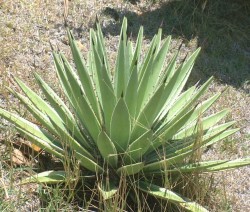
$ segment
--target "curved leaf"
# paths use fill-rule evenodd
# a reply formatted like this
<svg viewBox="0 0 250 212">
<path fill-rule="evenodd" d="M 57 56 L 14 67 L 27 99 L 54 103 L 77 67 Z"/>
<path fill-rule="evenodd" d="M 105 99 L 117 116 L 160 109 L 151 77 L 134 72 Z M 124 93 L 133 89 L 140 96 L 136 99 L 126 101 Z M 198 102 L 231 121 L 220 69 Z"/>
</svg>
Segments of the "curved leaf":
<svg viewBox="0 0 250 212">
<path fill-rule="evenodd" d="M 64 171 L 45 171 L 27 178 L 23 179 L 20 184 L 35 183 L 39 183 L 54 184 L 58 183 L 65 182 L 66 178 L 66 172 Z M 72 181 L 75 179 L 71 179 Z"/>
<path fill-rule="evenodd" d="M 115 186 L 114 182 L 108 181 L 109 182 L 105 181 L 103 182 L 101 182 L 98 186 L 98 188 L 101 194 L 103 199 L 106 200 L 111 199 L 117 192 L 119 188 L 116 186 Z"/>
<path fill-rule="evenodd" d="M 118 171 L 116 171 L 118 175 L 126 175 L 124 176 L 134 175 L 140 172 L 143 168 L 144 167 L 144 163 L 143 162 L 139 162 L 139 163 L 132 164 L 120 167 L 120 168 L 116 170 Z"/>
<path fill-rule="evenodd" d="M 95 90 L 90 76 L 90 72 L 88 70 L 85 65 L 85 62 L 81 55 L 79 48 L 78 48 L 73 36 L 69 29 L 67 30 L 69 41 L 73 57 L 76 67 L 77 72 L 81 83 L 81 85 L 88 99 L 88 100 L 92 106 L 92 108 L 96 115 L 97 113 L 100 121 L 101 117 L 100 119 L 100 113 L 99 104 L 96 98 L 96 96 L 94 90 Z"/>
<path fill-rule="evenodd" d="M 86 157 L 78 152 L 75 152 L 75 156 L 78 161 L 79 159 L 80 164 L 87 169 L 95 173 L 100 174 L 104 172 L 104 169 L 98 164 L 92 160 Z"/>
<path fill-rule="evenodd" d="M 40 87 L 45 95 L 47 100 L 57 113 L 63 121 L 67 128 L 75 138 L 76 137 L 80 143 L 85 144 L 86 144 L 85 138 L 80 131 L 76 120 L 74 116 L 68 108 L 63 101 L 49 86 L 39 75 L 35 73 L 35 77 Z"/>
<path fill-rule="evenodd" d="M 114 144 L 113 143 L 104 131 L 102 131 L 99 135 L 98 137 L 97 144 L 99 150 L 102 156 L 111 166 L 115 168 L 117 166 L 118 158 L 116 149 Z"/>
<path fill-rule="evenodd" d="M 190 200 L 181 196 L 178 194 L 168 189 L 163 188 L 153 184 L 142 181 L 139 181 L 138 186 L 139 189 L 155 197 L 160 198 L 178 205 L 184 208 L 194 212 L 207 212 L 209 211 L 197 203 Z"/>
<path fill-rule="evenodd" d="M 171 169 L 165 170 L 168 172 L 179 172 L 183 173 L 188 172 L 212 172 L 225 170 L 232 169 L 248 165 L 250 165 L 250 158 L 242 158 L 244 159 L 229 160 L 225 160 L 207 161 L 201 162 L 188 164 L 180 165 L 178 165 Z"/>
<path fill-rule="evenodd" d="M 13 113 L 11 113 L 5 110 L 0 108 L 0 115 L 13 124 L 14 124 L 17 129 L 22 132 L 22 134 L 29 136 L 31 136 L 38 146 L 47 151 L 58 156 L 59 157 L 61 157 L 63 153 L 63 149 L 62 146 L 59 141 L 45 130 L 40 127 Z"/>
<path fill-rule="evenodd" d="M 93 140 L 96 142 L 100 131 L 100 124 L 96 115 L 92 109 L 84 94 L 81 92 L 81 88 L 77 80 L 74 76 L 73 71 L 70 65 L 64 57 L 60 57 L 63 64 L 64 68 L 63 70 L 60 66 L 60 58 L 58 55 L 54 54 L 55 61 L 58 65 L 59 63 L 59 68 L 57 69 L 59 77 L 60 77 L 65 93 L 67 93 L 69 100 L 77 115 L 82 125 L 90 134 Z"/>
</svg>

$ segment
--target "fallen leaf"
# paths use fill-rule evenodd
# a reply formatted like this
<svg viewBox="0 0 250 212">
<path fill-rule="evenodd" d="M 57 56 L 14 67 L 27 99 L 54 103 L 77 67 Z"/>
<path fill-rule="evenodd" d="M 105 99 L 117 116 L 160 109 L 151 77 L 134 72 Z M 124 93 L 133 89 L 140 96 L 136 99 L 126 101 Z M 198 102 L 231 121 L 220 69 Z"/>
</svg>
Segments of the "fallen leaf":
<svg viewBox="0 0 250 212">
<path fill-rule="evenodd" d="M 12 153 L 11 154 L 11 159 L 14 164 L 19 165 L 30 165 L 30 162 L 19 149 L 13 149 Z"/>
</svg>

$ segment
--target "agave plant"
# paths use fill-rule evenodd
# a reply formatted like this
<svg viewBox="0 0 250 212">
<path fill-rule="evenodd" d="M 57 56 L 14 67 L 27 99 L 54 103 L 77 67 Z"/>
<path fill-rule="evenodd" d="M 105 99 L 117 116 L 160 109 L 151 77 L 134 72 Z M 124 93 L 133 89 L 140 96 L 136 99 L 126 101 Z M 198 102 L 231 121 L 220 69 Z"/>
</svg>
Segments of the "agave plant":
<svg viewBox="0 0 250 212">
<path fill-rule="evenodd" d="M 9 88 L 10 92 L 16 96 L 37 120 L 41 124 L 37 125 L 13 113 L 0 108 L 0 116 L 14 124 L 17 130 L 33 143 L 63 161 L 66 152 L 77 160 L 86 174 L 93 173 L 98 180 L 92 183 L 97 184 L 104 201 L 113 197 L 119 188 L 119 182 L 124 176 L 127 180 L 127 185 L 149 195 L 165 200 L 192 211 L 208 211 L 203 207 L 173 191 L 171 187 L 163 186 L 172 182 L 184 173 L 201 172 L 212 172 L 239 167 L 250 164 L 250 158 L 233 160 L 199 161 L 192 159 L 196 152 L 229 136 L 239 130 L 230 128 L 236 122 L 218 123 L 229 113 L 227 109 L 205 116 L 204 114 L 219 97 L 220 92 L 203 101 L 198 101 L 208 88 L 212 78 L 200 86 L 193 86 L 183 91 L 200 49 L 198 49 L 180 65 L 176 65 L 177 52 L 166 66 L 165 61 L 171 41 L 171 36 L 161 41 L 161 28 L 153 38 L 144 59 L 140 61 L 140 56 L 143 38 L 143 28 L 141 27 L 134 47 L 127 35 L 127 21 L 124 17 L 120 37 L 118 53 L 114 70 L 111 70 L 104 44 L 104 39 L 98 22 L 96 30 L 90 29 L 90 49 L 87 60 L 82 57 L 71 32 L 68 29 L 68 37 L 75 65 L 73 68 L 62 53 L 58 52 L 53 53 L 56 69 L 61 86 L 68 102 L 64 102 L 54 90 L 36 73 L 35 77 L 46 98 L 42 98 L 19 79 L 15 78 L 23 93 L 19 93 Z M 54 183 L 65 181 L 66 172 L 50 170 L 36 175 L 22 181 L 25 183 L 35 181 Z"/>
</svg>

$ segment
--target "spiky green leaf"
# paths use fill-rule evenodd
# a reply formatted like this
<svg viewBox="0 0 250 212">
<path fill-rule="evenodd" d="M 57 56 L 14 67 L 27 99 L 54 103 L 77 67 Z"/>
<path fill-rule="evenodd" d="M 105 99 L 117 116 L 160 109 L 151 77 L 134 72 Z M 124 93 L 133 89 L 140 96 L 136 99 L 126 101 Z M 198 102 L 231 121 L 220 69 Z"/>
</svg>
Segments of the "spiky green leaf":
<svg viewBox="0 0 250 212">
<path fill-rule="evenodd" d="M 115 186 L 114 182 L 108 181 L 105 181 L 101 182 L 98 186 L 98 188 L 101 194 L 103 199 L 106 200 L 107 200 L 113 197 L 118 191 L 118 187 L 116 186 Z"/>
<path fill-rule="evenodd" d="M 114 109 L 111 120 L 110 131 L 110 136 L 111 140 L 115 145 L 116 148 L 118 152 L 122 152 L 127 149 L 129 140 L 130 139 L 131 123 L 129 112 L 126 104 L 123 97 L 121 97 L 117 103 Z"/>
<path fill-rule="evenodd" d="M 120 175 L 128 176 L 130 175 L 134 175 L 140 172 L 143 168 L 144 167 L 144 163 L 143 162 L 139 162 L 139 163 L 132 164 L 120 167 L 121 168 L 117 169 L 117 174 Z"/>
<path fill-rule="evenodd" d="M 174 192 L 169 190 L 170 189 L 163 188 L 153 184 L 145 182 L 146 181 L 140 181 L 138 184 L 138 188 L 143 191 L 155 197 L 166 200 L 178 205 L 188 210 L 195 212 L 207 212 L 209 211 L 200 205 L 186 198 L 185 198 L 178 194 Z"/>
<path fill-rule="evenodd" d="M 23 179 L 20 184 L 35 183 L 39 183 L 54 184 L 58 183 L 65 182 L 66 178 L 66 172 L 64 171 L 45 171 L 27 178 Z M 73 180 L 75 179 L 70 179 Z"/>
<path fill-rule="evenodd" d="M 117 167 L 118 157 L 116 149 L 114 144 L 103 130 L 99 135 L 98 137 L 97 144 L 99 150 L 104 160 L 113 167 Z"/>
</svg>

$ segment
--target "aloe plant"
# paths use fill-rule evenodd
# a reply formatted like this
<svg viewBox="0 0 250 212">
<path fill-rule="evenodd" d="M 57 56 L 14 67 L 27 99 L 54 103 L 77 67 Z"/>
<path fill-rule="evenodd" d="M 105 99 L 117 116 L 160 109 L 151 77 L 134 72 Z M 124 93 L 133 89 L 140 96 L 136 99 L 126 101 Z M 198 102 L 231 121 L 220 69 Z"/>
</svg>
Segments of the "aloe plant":
<svg viewBox="0 0 250 212">
<path fill-rule="evenodd" d="M 8 88 L 41 124 L 37 125 L 16 114 L 0 108 L 0 116 L 14 124 L 17 130 L 33 143 L 49 153 L 63 160 L 65 154 L 74 156 L 86 174 L 93 173 L 99 181 L 93 181 L 93 187 L 96 183 L 104 200 L 112 199 L 119 188 L 119 182 L 121 178 L 127 178 L 127 185 L 147 194 L 170 202 L 191 211 L 207 211 L 204 207 L 178 194 L 169 187 L 163 186 L 175 180 L 171 176 L 176 176 L 176 179 L 184 173 L 201 172 L 212 172 L 244 166 L 250 164 L 250 158 L 233 160 L 201 161 L 193 160 L 195 153 L 235 133 L 239 129 L 232 129 L 233 121 L 221 124 L 220 121 L 229 113 L 227 109 L 205 116 L 204 114 L 219 97 L 220 92 L 203 101 L 199 101 L 200 97 L 204 94 L 212 81 L 212 77 L 200 86 L 193 86 L 184 91 L 183 90 L 199 52 L 200 48 L 180 65 L 176 65 L 177 52 L 166 66 L 164 65 L 171 41 L 171 36 L 161 41 L 161 28 L 153 38 L 143 61 L 140 57 L 143 38 L 143 28 L 141 27 L 134 47 L 127 35 L 127 19 L 124 18 L 121 31 L 117 58 L 114 70 L 110 68 L 107 53 L 105 49 L 103 36 L 99 23 L 96 30 L 90 30 L 90 49 L 87 60 L 83 58 L 71 32 L 67 31 L 75 66 L 74 69 L 61 52 L 53 52 L 55 65 L 60 83 L 68 102 L 64 102 L 48 84 L 36 73 L 35 77 L 46 99 L 42 98 L 16 77 L 16 81 L 23 92 L 22 94 Z M 37 181 L 49 183 L 56 183 L 65 181 L 66 172 L 50 170 L 25 179 L 23 183 Z M 162 175 L 161 181 L 157 180 Z"/>
</svg>

